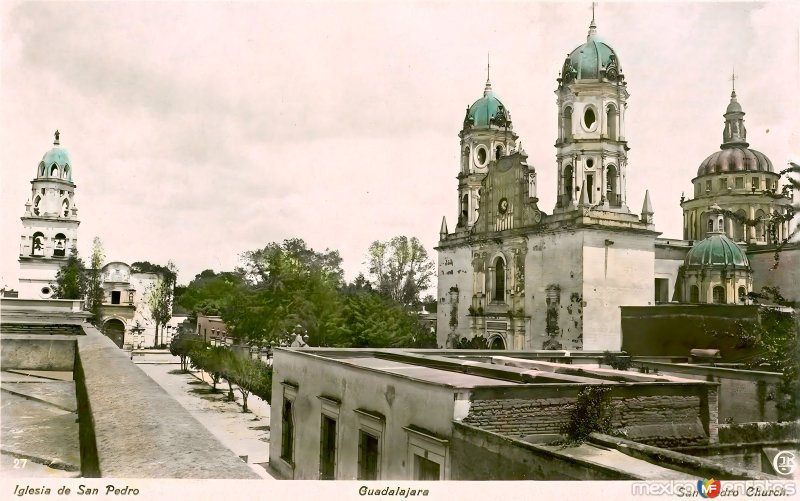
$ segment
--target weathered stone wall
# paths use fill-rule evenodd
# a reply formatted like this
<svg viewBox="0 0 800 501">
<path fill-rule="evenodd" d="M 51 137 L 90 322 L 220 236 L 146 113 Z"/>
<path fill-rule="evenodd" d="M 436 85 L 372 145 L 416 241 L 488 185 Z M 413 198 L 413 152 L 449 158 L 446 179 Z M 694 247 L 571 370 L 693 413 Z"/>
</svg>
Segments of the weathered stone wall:
<svg viewBox="0 0 800 501">
<path fill-rule="evenodd" d="M 0 365 L 3 369 L 72 371 L 74 366 L 76 347 L 76 338 L 72 336 L 58 335 L 20 334 L 8 334 L 4 333 L 0 339 Z"/>
<path fill-rule="evenodd" d="M 707 444 L 710 436 L 703 426 L 704 402 L 700 395 L 676 387 L 674 394 L 646 395 L 624 395 L 612 396 L 609 408 L 613 429 L 618 429 L 632 439 L 649 444 L 667 447 L 676 445 Z M 538 434 L 558 433 L 567 420 L 576 400 L 574 395 L 561 397 L 547 397 L 543 395 L 541 399 L 531 396 L 527 398 L 501 398 L 473 399 L 469 412 L 463 422 L 486 430 L 512 436 L 521 437 Z"/>
<path fill-rule="evenodd" d="M 77 337 L 78 343 L 74 375 L 79 408 L 82 470 L 86 477 L 143 478 L 198 478 L 259 479 L 258 475 L 221 443 L 185 409 L 140 369 L 109 339 L 92 327 L 85 326 L 86 335 Z"/>
<path fill-rule="evenodd" d="M 452 442 L 452 480 L 629 480 L 639 478 L 623 470 L 616 470 L 571 457 L 566 454 L 499 434 L 459 423 L 454 423 Z"/>
</svg>

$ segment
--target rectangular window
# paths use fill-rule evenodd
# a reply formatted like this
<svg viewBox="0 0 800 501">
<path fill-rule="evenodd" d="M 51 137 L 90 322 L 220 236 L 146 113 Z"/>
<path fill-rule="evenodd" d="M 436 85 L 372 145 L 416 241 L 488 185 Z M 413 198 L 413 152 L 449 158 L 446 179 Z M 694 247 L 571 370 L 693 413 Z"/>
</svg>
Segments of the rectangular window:
<svg viewBox="0 0 800 501">
<path fill-rule="evenodd" d="M 728 179 L 726 178 L 721 178 L 719 181 L 721 191 L 722 190 L 726 190 L 728 187 Z"/>
<path fill-rule="evenodd" d="M 663 278 L 655 278 L 655 301 L 658 303 L 664 303 L 669 302 L 669 279 Z"/>
<path fill-rule="evenodd" d="M 757 177 L 753 177 L 752 180 L 752 188 L 756 190 L 760 189 L 760 185 L 759 178 Z"/>
<path fill-rule="evenodd" d="M 743 177 L 738 177 L 736 178 L 735 179 L 735 188 L 738 189 L 743 189 L 744 179 Z"/>
<path fill-rule="evenodd" d="M 281 458 L 289 463 L 293 463 L 294 458 L 293 454 L 294 436 L 293 401 L 284 397 L 283 404 L 281 424 Z"/>
<path fill-rule="evenodd" d="M 408 433 L 408 461 L 409 469 L 408 474 L 411 480 L 449 480 L 448 456 L 449 440 L 438 436 L 434 433 L 415 426 L 402 427 Z"/>
<path fill-rule="evenodd" d="M 383 439 L 383 435 L 385 430 L 385 418 L 382 414 L 364 409 L 354 409 L 359 433 L 358 442 L 358 480 L 377 480 L 381 479 L 381 455 Z"/>
<path fill-rule="evenodd" d="M 320 455 L 320 480 L 331 480 L 335 479 L 336 454 L 336 428 L 337 424 L 336 420 L 326 415 L 322 415 L 321 424 Z"/>
<path fill-rule="evenodd" d="M 112 291 L 111 294 L 111 304 L 120 304 L 121 300 L 121 292 L 119 291 Z"/>
<path fill-rule="evenodd" d="M 440 467 L 439 463 L 427 459 L 418 455 L 415 455 L 415 480 L 440 480 Z"/>
<path fill-rule="evenodd" d="M 378 480 L 379 443 L 379 439 L 363 431 L 359 431 L 359 446 L 358 477 L 359 480 Z"/>
<path fill-rule="evenodd" d="M 706 183 L 706 192 L 710 192 L 712 188 L 712 182 L 711 180 L 707 180 Z"/>
</svg>

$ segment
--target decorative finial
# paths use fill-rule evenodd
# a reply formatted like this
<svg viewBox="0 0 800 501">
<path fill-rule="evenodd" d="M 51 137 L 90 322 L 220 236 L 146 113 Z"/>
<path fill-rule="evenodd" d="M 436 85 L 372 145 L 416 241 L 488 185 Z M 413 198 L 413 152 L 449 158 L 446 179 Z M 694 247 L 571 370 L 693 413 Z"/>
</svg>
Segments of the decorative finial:
<svg viewBox="0 0 800 501">
<path fill-rule="evenodd" d="M 487 82 L 491 81 L 490 80 L 490 54 L 491 53 L 487 52 Z"/>
<path fill-rule="evenodd" d="M 595 10 L 596 2 L 592 2 L 592 19 L 589 27 L 589 31 L 587 36 L 587 40 L 596 34 L 595 14 Z"/>
<path fill-rule="evenodd" d="M 732 75 L 730 81 L 731 79 L 732 85 L 732 92 L 731 97 L 735 97 L 735 82 L 736 78 L 735 71 L 735 66 L 732 71 Z"/>
<path fill-rule="evenodd" d="M 60 136 L 60 133 L 57 129 L 54 134 L 54 145 L 58 145 L 60 144 L 59 140 Z"/>
<path fill-rule="evenodd" d="M 484 91 L 484 96 L 486 96 L 492 92 L 492 89 L 490 79 L 490 55 L 487 51 L 487 79 Z"/>
</svg>

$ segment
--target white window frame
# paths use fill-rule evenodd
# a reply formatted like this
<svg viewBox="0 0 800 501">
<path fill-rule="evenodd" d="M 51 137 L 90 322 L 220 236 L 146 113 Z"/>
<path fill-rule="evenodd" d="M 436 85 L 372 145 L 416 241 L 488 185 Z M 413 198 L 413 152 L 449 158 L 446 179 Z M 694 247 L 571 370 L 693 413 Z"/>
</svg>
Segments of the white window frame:
<svg viewBox="0 0 800 501">
<path fill-rule="evenodd" d="M 283 391 L 283 398 L 281 401 L 281 432 L 279 436 L 281 441 L 279 453 L 279 457 L 282 461 L 293 469 L 297 460 L 296 454 L 297 434 L 296 419 L 294 419 L 295 410 L 295 403 L 298 390 L 298 386 L 296 384 L 286 381 L 282 381 Z M 292 405 L 292 441 L 291 462 L 284 458 L 282 453 L 284 445 L 283 442 L 283 423 L 284 419 L 283 412 L 283 404 L 284 400 L 290 401 Z"/>
<path fill-rule="evenodd" d="M 340 414 L 341 402 L 337 399 L 319 394 L 318 398 L 320 402 L 320 424 L 319 428 L 320 434 L 320 443 L 322 429 L 321 425 L 323 415 L 335 420 L 336 424 L 336 438 L 334 446 L 334 470 L 333 474 L 334 480 L 339 480 L 340 454 L 340 442 L 341 438 L 340 427 Z M 321 463 L 318 469 L 321 473 Z"/>
<path fill-rule="evenodd" d="M 449 480 L 449 464 L 448 451 L 449 441 L 435 436 L 431 433 L 412 426 L 402 428 L 407 432 L 408 438 L 408 480 L 415 480 L 416 462 L 415 456 L 419 456 L 439 464 L 440 480 Z"/>
<path fill-rule="evenodd" d="M 362 409 L 354 409 L 356 415 L 358 435 L 356 440 L 360 441 L 358 445 L 360 448 L 361 432 L 364 432 L 377 438 L 378 444 L 378 450 L 377 471 L 376 480 L 381 480 L 383 471 L 384 452 L 385 416 Z M 360 471 L 360 453 L 357 458 L 357 475 Z"/>
</svg>

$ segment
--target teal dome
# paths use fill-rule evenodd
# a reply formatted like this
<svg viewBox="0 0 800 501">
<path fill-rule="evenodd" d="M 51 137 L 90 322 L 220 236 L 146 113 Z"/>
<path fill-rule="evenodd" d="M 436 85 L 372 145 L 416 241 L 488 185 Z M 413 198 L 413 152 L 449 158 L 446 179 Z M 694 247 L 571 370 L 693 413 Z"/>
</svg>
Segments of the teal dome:
<svg viewBox="0 0 800 501">
<path fill-rule="evenodd" d="M 68 152 L 64 149 L 59 147 L 54 147 L 45 153 L 42 159 L 43 164 L 49 167 L 56 163 L 60 167 L 71 164 Z"/>
<path fill-rule="evenodd" d="M 562 69 L 562 77 L 566 83 L 576 80 L 597 80 L 603 77 L 611 81 L 616 81 L 621 75 L 619 60 L 613 48 L 595 34 L 593 23 L 586 42 L 575 49 L 569 54 Z"/>
<path fill-rule="evenodd" d="M 721 233 L 715 233 L 694 245 L 685 258 L 684 264 L 687 268 L 708 267 L 724 267 L 731 268 L 736 267 L 749 268 L 749 262 L 745 254 L 740 247 L 725 235 Z"/>
<path fill-rule="evenodd" d="M 511 121 L 509 111 L 491 89 L 491 84 L 487 81 L 483 96 L 472 104 L 468 109 L 464 121 L 464 128 L 484 128 L 492 126 L 511 128 Z"/>
</svg>

